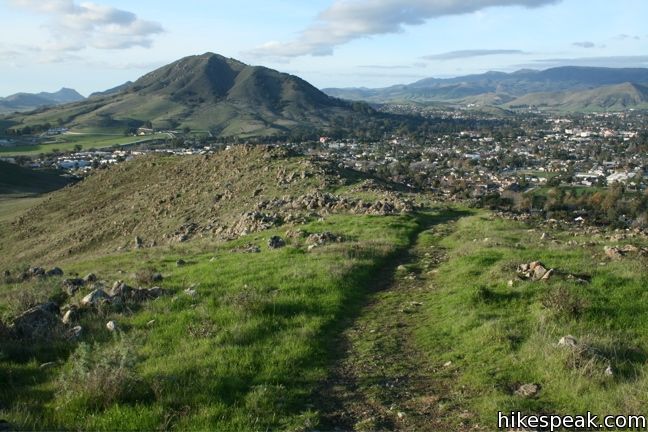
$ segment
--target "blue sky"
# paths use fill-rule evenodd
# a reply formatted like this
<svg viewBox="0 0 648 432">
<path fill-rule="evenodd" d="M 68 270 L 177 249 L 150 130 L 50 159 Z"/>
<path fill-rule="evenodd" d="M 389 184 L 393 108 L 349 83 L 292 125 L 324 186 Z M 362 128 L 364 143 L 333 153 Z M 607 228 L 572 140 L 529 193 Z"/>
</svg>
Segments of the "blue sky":
<svg viewBox="0 0 648 432">
<path fill-rule="evenodd" d="M 447 77 L 494 70 L 511 71 L 522 68 L 542 69 L 567 64 L 620 67 L 648 67 L 648 0 L 415 0 L 239 0 L 235 2 L 213 0 L 185 0 L 181 2 L 102 0 L 87 2 L 72 0 L 0 0 L 0 15 L 4 24 L 0 29 L 0 96 L 22 91 L 54 91 L 63 86 L 74 88 L 84 94 L 108 88 L 136 78 L 153 69 L 185 56 L 210 51 L 298 75 L 319 87 L 355 86 L 376 87 L 412 82 L 425 77 Z"/>
</svg>

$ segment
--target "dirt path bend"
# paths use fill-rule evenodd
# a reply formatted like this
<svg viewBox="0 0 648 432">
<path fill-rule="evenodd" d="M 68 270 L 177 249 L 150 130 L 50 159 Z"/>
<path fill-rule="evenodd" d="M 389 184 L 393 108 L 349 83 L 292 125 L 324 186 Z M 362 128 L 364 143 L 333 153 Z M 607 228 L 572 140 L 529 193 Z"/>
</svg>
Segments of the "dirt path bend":
<svg viewBox="0 0 648 432">
<path fill-rule="evenodd" d="M 437 265 L 445 259 L 445 252 L 435 245 L 435 240 L 451 232 L 456 216 L 446 216 L 426 219 L 420 232 L 409 249 L 403 253 L 380 275 L 381 282 L 358 318 L 341 336 L 338 342 L 339 358 L 328 381 L 322 386 L 318 403 L 323 416 L 322 430 L 355 431 L 401 430 L 406 431 L 454 431 L 457 426 L 456 417 L 460 410 L 453 401 L 447 398 L 453 379 L 443 367 L 425 356 L 416 343 L 414 333 L 417 326 L 424 325 L 423 305 L 434 297 L 434 277 Z"/>
</svg>

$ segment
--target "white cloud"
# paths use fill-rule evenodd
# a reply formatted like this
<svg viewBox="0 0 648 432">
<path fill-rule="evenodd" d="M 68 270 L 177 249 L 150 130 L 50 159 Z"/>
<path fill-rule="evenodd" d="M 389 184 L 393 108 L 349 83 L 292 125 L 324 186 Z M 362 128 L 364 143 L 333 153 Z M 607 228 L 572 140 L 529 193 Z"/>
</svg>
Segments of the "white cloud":
<svg viewBox="0 0 648 432">
<path fill-rule="evenodd" d="M 335 47 L 363 37 L 402 32 L 405 25 L 420 25 L 431 19 L 451 15 L 457 15 L 475 12 L 485 8 L 497 6 L 521 6 L 531 8 L 557 3 L 563 0 L 334 0 L 333 4 L 327 9 L 320 13 L 313 24 L 304 30 L 296 40 L 289 42 L 269 42 L 251 51 L 250 54 L 263 57 L 295 57 L 307 55 L 319 56 L 332 54 Z"/>
<path fill-rule="evenodd" d="M 502 49 L 474 49 L 472 50 L 464 50 L 454 51 L 438 54 L 425 56 L 424 59 L 429 60 L 450 60 L 461 59 L 494 55 L 503 55 L 526 54 L 528 53 L 520 50 Z"/>
<path fill-rule="evenodd" d="M 578 47 L 590 49 L 588 48 L 594 48 L 596 45 L 592 42 L 588 41 L 584 41 L 582 42 L 574 42 L 573 45 Z"/>
<path fill-rule="evenodd" d="M 634 56 L 610 56 L 592 57 L 570 58 L 560 58 L 538 59 L 532 63 L 516 66 L 525 68 L 530 67 L 534 68 L 541 67 L 546 68 L 550 67 L 569 66 L 603 67 L 620 68 L 644 68 L 648 66 L 648 55 L 638 55 Z"/>
<path fill-rule="evenodd" d="M 150 47 L 154 36 L 165 31 L 159 23 L 140 19 L 134 13 L 99 4 L 88 2 L 78 4 L 73 0 L 10 0 L 11 4 L 16 7 L 43 14 L 49 17 L 46 27 L 51 31 L 52 40 L 44 46 L 47 50 L 62 52 L 78 51 L 89 47 L 99 49 L 122 49 L 134 47 Z"/>
</svg>

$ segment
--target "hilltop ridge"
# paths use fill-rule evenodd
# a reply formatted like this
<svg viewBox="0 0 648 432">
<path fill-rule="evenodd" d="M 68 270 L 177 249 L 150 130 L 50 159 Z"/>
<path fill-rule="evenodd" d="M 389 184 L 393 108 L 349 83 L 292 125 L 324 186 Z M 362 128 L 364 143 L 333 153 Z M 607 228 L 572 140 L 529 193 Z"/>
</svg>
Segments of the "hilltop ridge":
<svg viewBox="0 0 648 432">
<path fill-rule="evenodd" d="M 214 136 L 268 136 L 285 133 L 299 127 L 326 129 L 334 116 L 345 116 L 355 114 L 350 103 L 328 96 L 298 77 L 259 66 L 250 66 L 234 59 L 230 59 L 214 53 L 186 57 L 148 73 L 134 82 L 94 95 L 89 100 L 8 118 L 15 124 L 28 124 L 61 123 L 70 129 L 89 129 L 122 130 L 150 123 L 157 129 L 190 128 L 194 130 L 208 131 Z"/>
</svg>

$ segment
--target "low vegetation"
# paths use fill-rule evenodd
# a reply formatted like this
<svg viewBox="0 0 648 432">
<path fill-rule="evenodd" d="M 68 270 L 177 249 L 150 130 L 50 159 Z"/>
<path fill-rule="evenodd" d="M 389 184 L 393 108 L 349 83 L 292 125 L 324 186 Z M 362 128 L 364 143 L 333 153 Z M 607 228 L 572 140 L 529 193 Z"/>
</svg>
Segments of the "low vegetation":
<svg viewBox="0 0 648 432">
<path fill-rule="evenodd" d="M 549 231 L 542 241 L 542 231 L 532 230 L 525 224 L 494 218 L 485 212 L 458 222 L 456 231 L 448 236 L 428 238 L 430 248 L 443 248 L 448 254 L 447 261 L 439 267 L 422 314 L 416 336 L 428 359 L 455 379 L 451 399 L 459 400 L 469 413 L 470 422 L 491 431 L 498 411 L 546 412 L 571 414 L 589 411 L 600 414 L 640 414 L 647 402 L 645 390 L 648 386 L 647 324 L 640 318 L 645 307 L 645 288 L 648 284 L 645 255 L 610 261 L 604 254 L 604 245 L 611 243 L 606 236 L 572 236 L 569 232 Z M 519 264 L 538 260 L 557 271 L 548 281 L 519 280 L 515 270 Z M 536 384 L 540 391 L 529 397 L 520 396 L 518 391 L 523 384 Z M 574 336 L 576 346 L 565 346 L 559 342 L 566 336 Z"/>
<path fill-rule="evenodd" d="M 242 147 L 207 156 L 143 158 L 99 171 L 76 185 L 24 204 L 0 200 L 0 383 L 0 418 L 23 430 L 315 430 L 342 426 L 358 430 L 494 430 L 497 412 L 519 410 L 530 413 L 641 413 L 647 402 L 648 325 L 644 322 L 647 239 L 636 231 L 559 229 L 500 217 L 488 211 L 433 205 L 425 194 L 412 195 L 361 173 L 275 149 Z"/>
</svg>

